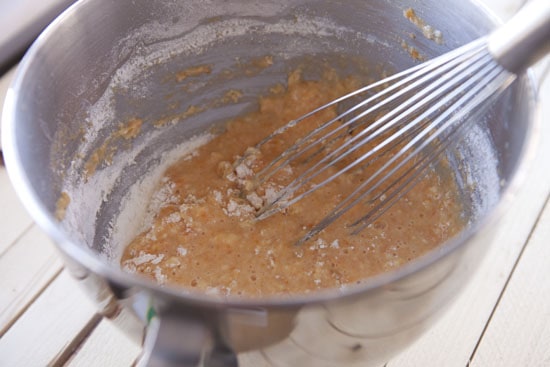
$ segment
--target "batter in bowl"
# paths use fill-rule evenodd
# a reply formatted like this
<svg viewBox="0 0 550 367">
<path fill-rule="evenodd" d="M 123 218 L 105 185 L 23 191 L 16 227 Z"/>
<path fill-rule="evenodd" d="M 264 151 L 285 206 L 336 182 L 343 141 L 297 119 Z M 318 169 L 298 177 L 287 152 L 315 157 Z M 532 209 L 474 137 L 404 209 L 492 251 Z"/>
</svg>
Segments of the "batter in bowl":
<svg viewBox="0 0 550 367">
<path fill-rule="evenodd" d="M 327 72 L 321 81 L 305 81 L 297 70 L 290 75 L 287 86 L 274 88 L 272 95 L 260 98 L 258 110 L 228 122 L 226 131 L 167 169 L 151 200 L 152 223 L 127 246 L 121 260 L 122 269 L 149 277 L 161 284 L 171 284 L 222 296 L 233 294 L 251 297 L 274 295 L 302 294 L 328 288 L 339 288 L 396 268 L 433 249 L 457 233 L 464 225 L 461 215 L 462 208 L 457 193 L 456 183 L 445 174 L 432 170 L 410 191 L 377 220 L 358 234 L 351 236 L 347 223 L 366 211 L 360 206 L 354 207 L 348 214 L 300 246 L 295 245 L 296 241 L 360 184 L 374 167 L 350 171 L 287 209 L 261 221 L 255 219 L 256 210 L 296 175 L 300 168 L 291 165 L 256 191 L 243 191 L 243 183 L 263 166 L 278 156 L 287 144 L 303 136 L 305 132 L 335 116 L 336 110 L 328 110 L 322 115 L 305 121 L 297 128 L 274 139 L 259 151 L 249 148 L 281 126 L 315 108 L 356 88 L 358 82 L 352 78 L 339 78 L 334 72 Z M 246 159 L 236 166 L 237 159 L 248 149 Z"/>
</svg>

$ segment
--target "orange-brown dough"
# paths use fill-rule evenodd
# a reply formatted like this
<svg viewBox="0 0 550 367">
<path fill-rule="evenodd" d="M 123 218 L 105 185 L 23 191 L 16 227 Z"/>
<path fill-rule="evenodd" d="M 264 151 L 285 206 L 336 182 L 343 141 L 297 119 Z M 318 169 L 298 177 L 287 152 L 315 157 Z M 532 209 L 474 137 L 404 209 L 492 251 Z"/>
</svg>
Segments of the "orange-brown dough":
<svg viewBox="0 0 550 367">
<path fill-rule="evenodd" d="M 420 182 L 380 218 L 357 235 L 350 235 L 345 217 L 299 247 L 294 243 L 361 182 L 368 172 L 351 171 L 280 213 L 261 221 L 255 221 L 255 211 L 272 192 L 292 178 L 300 168 L 291 166 L 283 170 L 259 192 L 243 193 L 239 178 L 247 177 L 280 154 L 281 146 L 302 136 L 304 132 L 334 116 L 336 111 L 330 110 L 283 136 L 277 137 L 259 152 L 251 153 L 240 168 L 231 164 L 250 147 L 285 123 L 357 87 L 357 82 L 351 78 L 341 79 L 329 72 L 322 81 L 303 81 L 297 71 L 290 75 L 287 89 L 259 99 L 259 110 L 228 122 L 226 131 L 168 169 L 152 200 L 162 202 L 150 227 L 137 236 L 127 247 L 120 263 L 126 271 L 138 273 L 151 278 L 162 284 L 174 284 L 219 295 L 240 294 L 252 296 L 305 293 L 320 289 L 341 287 L 398 267 L 434 248 L 462 228 L 461 207 L 454 182 L 433 172 L 428 173 Z M 349 215 L 356 217 L 366 210 L 358 207 Z"/>
</svg>

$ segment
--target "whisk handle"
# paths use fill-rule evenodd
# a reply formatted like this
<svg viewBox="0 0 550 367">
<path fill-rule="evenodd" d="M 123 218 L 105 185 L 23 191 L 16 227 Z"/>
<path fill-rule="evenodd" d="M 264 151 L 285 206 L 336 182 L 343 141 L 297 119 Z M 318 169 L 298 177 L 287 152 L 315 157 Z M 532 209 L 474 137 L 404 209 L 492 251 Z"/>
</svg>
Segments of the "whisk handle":
<svg viewBox="0 0 550 367">
<path fill-rule="evenodd" d="M 494 58 L 498 62 L 507 70 L 517 74 L 521 72 L 547 54 L 550 50 L 550 1 L 546 0 L 535 0 L 528 3 L 524 6 L 505 24 L 489 35 L 488 42 L 489 51 Z"/>
</svg>

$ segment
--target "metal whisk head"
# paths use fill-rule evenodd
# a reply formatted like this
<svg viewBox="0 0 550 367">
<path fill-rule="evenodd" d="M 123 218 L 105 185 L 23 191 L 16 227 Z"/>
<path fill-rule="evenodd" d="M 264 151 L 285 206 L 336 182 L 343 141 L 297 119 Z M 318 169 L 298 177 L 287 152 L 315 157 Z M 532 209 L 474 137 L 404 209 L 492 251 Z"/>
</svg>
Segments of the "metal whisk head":
<svg viewBox="0 0 550 367">
<path fill-rule="evenodd" d="M 359 203 L 366 202 L 365 213 L 350 223 L 351 233 L 357 233 L 374 221 L 418 182 L 427 170 L 449 146 L 457 142 L 465 129 L 477 119 L 476 115 L 485 112 L 499 94 L 515 80 L 515 74 L 506 70 L 490 48 L 495 41 L 490 37 L 480 39 L 439 57 L 370 85 L 331 102 L 287 124 L 270 135 L 257 145 L 257 150 L 279 135 L 327 109 L 336 107 L 343 112 L 308 133 L 257 173 L 252 181 L 256 186 L 261 185 L 287 166 L 306 163 L 307 167 L 259 209 L 257 215 L 258 219 L 265 218 L 292 205 L 345 173 L 375 164 L 376 169 L 348 196 L 343 199 L 333 210 L 310 230 L 298 243 L 302 243 L 318 233 Z M 548 30 L 548 10 L 543 24 Z"/>
</svg>

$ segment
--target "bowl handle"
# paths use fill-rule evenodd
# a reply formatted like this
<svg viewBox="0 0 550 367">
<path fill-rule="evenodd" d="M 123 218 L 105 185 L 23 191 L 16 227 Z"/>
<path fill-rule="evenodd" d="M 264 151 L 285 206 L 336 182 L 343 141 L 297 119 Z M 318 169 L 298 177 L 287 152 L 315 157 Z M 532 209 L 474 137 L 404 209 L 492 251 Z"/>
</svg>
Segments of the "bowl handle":
<svg viewBox="0 0 550 367">
<path fill-rule="evenodd" d="M 149 321 L 143 347 L 143 352 L 136 366 L 141 367 L 193 367 L 202 366 L 205 358 L 214 348 L 214 340 L 210 331 L 207 327 L 202 319 L 196 315 L 184 315 L 180 313 L 172 312 L 166 312 L 161 314 L 155 314 Z"/>
</svg>

